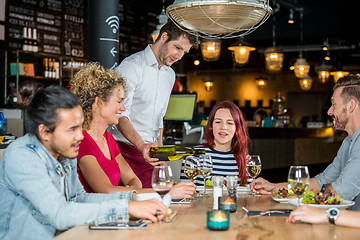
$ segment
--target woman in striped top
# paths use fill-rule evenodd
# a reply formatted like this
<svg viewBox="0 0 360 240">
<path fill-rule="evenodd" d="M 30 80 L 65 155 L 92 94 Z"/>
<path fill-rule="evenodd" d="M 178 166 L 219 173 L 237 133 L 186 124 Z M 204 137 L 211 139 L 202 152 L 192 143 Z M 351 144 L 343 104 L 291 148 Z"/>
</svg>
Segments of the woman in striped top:
<svg viewBox="0 0 360 240">
<path fill-rule="evenodd" d="M 194 148 L 203 148 L 206 150 L 206 154 L 211 156 L 213 161 L 213 170 L 210 176 L 218 175 L 221 176 L 234 175 L 238 176 L 240 184 L 243 185 L 247 184 L 248 176 L 246 170 L 246 156 L 248 152 L 248 146 L 249 138 L 248 136 L 246 122 L 240 109 L 233 103 L 229 101 L 222 101 L 214 106 L 208 118 L 205 137 L 207 143 L 203 146 L 198 146 Z M 204 180 L 201 174 L 195 181 L 196 186 L 203 186 Z M 187 180 L 182 168 L 181 176 L 181 180 Z"/>
</svg>

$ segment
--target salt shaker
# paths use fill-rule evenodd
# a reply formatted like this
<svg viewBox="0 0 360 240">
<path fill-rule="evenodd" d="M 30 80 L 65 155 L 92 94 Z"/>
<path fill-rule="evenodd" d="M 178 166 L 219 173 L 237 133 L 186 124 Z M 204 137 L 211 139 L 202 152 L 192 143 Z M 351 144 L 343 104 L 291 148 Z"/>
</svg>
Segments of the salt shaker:
<svg viewBox="0 0 360 240">
<path fill-rule="evenodd" d="M 227 187 L 229 196 L 234 197 L 236 198 L 237 188 L 238 181 L 238 177 L 234 175 L 230 175 L 226 177 Z"/>
<path fill-rule="evenodd" d="M 212 177 L 213 185 L 213 208 L 214 210 L 218 210 L 219 206 L 219 197 L 222 197 L 222 187 L 224 179 L 224 177 L 222 176 L 214 176 Z"/>
</svg>

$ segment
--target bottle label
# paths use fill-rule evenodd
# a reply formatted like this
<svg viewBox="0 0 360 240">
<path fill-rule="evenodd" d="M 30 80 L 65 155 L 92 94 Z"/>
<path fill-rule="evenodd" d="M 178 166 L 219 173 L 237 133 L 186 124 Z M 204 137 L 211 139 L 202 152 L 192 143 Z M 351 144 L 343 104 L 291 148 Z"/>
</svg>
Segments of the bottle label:
<svg viewBox="0 0 360 240">
<path fill-rule="evenodd" d="M 168 156 L 167 154 L 154 154 L 153 153 L 152 158 L 158 158 L 160 162 L 161 161 L 169 161 Z"/>
</svg>

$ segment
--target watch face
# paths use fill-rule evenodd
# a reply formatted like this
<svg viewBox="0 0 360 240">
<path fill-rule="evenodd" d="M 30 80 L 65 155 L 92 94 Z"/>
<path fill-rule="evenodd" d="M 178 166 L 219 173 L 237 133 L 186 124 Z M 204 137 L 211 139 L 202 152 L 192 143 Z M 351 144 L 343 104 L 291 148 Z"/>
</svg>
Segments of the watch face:
<svg viewBox="0 0 360 240">
<path fill-rule="evenodd" d="M 332 216 L 336 216 L 338 213 L 338 211 L 334 209 L 330 209 L 332 210 L 328 213 Z"/>
</svg>

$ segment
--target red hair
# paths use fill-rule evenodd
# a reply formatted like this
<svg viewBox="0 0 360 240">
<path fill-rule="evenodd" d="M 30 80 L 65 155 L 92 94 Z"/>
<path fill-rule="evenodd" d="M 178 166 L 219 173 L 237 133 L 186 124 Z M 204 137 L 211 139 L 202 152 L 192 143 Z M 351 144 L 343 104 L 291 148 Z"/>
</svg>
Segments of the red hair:
<svg viewBox="0 0 360 240">
<path fill-rule="evenodd" d="M 212 109 L 208 118 L 205 138 L 207 142 L 206 146 L 210 148 L 214 149 L 215 145 L 213 131 L 213 123 L 216 112 L 220 109 L 229 109 L 230 112 L 234 120 L 236 128 L 235 130 L 235 134 L 232 140 L 231 147 L 235 160 L 236 160 L 239 172 L 238 176 L 241 185 L 246 185 L 248 177 L 246 170 L 246 156 L 248 153 L 248 144 L 249 140 L 246 122 L 244 117 L 240 109 L 233 103 L 229 101 L 223 101 L 216 104 Z"/>
</svg>

